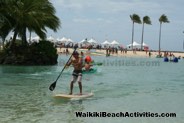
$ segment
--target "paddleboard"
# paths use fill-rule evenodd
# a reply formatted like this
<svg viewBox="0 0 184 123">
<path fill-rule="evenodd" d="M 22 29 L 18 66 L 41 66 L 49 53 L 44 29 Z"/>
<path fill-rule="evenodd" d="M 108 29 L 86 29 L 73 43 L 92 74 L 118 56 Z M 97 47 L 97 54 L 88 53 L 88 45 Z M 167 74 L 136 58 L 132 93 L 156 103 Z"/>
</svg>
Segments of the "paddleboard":
<svg viewBox="0 0 184 123">
<path fill-rule="evenodd" d="M 83 99 L 88 98 L 93 96 L 94 95 L 91 91 L 91 93 L 85 93 L 81 95 L 79 94 L 75 94 L 71 95 L 67 94 L 58 94 L 54 95 L 55 98 L 68 99 Z"/>
</svg>

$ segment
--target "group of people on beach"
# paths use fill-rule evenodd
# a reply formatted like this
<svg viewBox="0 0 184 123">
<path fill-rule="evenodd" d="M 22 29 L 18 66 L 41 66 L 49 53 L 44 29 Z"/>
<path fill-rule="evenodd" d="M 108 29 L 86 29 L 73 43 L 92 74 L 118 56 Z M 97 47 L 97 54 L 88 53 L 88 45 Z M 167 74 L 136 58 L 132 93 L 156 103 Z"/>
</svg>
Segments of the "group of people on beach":
<svg viewBox="0 0 184 123">
<path fill-rule="evenodd" d="M 118 54 L 118 50 L 122 51 L 121 52 L 121 53 L 125 53 L 126 55 L 127 51 L 127 48 L 119 47 L 120 48 L 114 47 L 110 47 L 105 49 L 106 51 L 106 56 L 110 56 L 110 54 Z"/>
<path fill-rule="evenodd" d="M 82 94 L 82 70 L 84 66 L 85 71 L 90 71 L 92 64 L 91 65 L 92 61 L 92 60 L 90 56 L 88 54 L 84 59 L 84 54 L 82 51 L 80 54 L 76 51 L 74 51 L 72 55 L 73 56 L 71 60 L 68 62 L 66 66 L 68 67 L 68 66 L 72 65 L 74 69 L 72 75 L 72 79 L 70 83 L 70 93 L 68 94 L 72 95 L 73 91 L 73 86 L 75 82 L 78 82 L 80 93 L 81 96 Z"/>
</svg>

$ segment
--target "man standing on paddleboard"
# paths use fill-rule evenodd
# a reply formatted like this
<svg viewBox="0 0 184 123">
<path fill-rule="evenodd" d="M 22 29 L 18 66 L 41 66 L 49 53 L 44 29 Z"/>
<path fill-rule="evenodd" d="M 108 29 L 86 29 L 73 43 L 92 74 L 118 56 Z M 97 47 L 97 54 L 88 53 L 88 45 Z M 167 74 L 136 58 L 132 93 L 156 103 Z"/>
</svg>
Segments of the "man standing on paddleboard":
<svg viewBox="0 0 184 123">
<path fill-rule="evenodd" d="M 66 65 L 68 66 L 72 65 L 74 68 L 72 75 L 72 79 L 70 85 L 70 93 L 68 94 L 72 95 L 73 93 L 73 86 L 76 81 L 78 82 L 79 87 L 80 91 L 80 95 L 82 95 L 82 73 L 83 61 L 81 57 L 79 57 L 79 54 L 77 51 L 73 52 L 72 56 L 74 57 L 69 61 L 70 62 Z"/>
</svg>

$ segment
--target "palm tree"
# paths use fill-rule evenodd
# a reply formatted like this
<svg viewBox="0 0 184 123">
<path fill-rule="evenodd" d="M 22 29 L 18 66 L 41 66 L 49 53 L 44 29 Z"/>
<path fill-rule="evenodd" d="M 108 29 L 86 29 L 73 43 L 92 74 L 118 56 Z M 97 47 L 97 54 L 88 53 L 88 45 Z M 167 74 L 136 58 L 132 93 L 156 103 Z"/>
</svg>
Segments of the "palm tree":
<svg viewBox="0 0 184 123">
<path fill-rule="evenodd" d="M 7 24 L 4 24 L 4 25 L 0 27 L 0 37 L 2 40 L 2 45 L 4 49 L 4 44 L 5 40 L 9 33 L 11 29 L 10 28 L 11 25 Z"/>
<path fill-rule="evenodd" d="M 132 50 L 133 48 L 133 44 L 134 30 L 134 23 L 136 23 L 141 24 L 141 20 L 139 16 L 136 14 L 132 14 L 134 15 L 130 15 L 130 17 L 132 21 L 133 24 L 132 29 Z"/>
<path fill-rule="evenodd" d="M 52 4 L 49 0 L 12 0 L 7 3 L 10 5 L 7 5 L 6 13 L 10 16 L 13 21 L 11 21 L 12 28 L 11 28 L 14 33 L 13 39 L 12 41 L 12 45 L 14 44 L 16 39 L 17 35 L 21 37 L 24 45 L 25 44 L 27 43 L 26 35 L 26 31 L 28 30 L 36 33 L 41 39 L 45 39 L 46 37 L 47 28 L 48 28 L 56 32 L 59 27 L 60 27 L 60 23 L 59 18 L 55 16 L 55 9 Z"/>
<path fill-rule="evenodd" d="M 11 23 L 11 19 L 9 15 L 8 17 L 7 10 L 9 8 L 9 4 L 8 3 L 7 5 L 8 1 L 1 1 L 0 4 L 0 38 L 2 39 L 3 47 L 4 49 L 4 43 L 7 36 L 11 30 L 12 26 Z"/>
<path fill-rule="evenodd" d="M 160 25 L 159 38 L 159 54 L 160 56 L 160 52 L 161 48 L 160 46 L 161 38 L 161 29 L 162 23 L 169 23 L 169 21 L 166 15 L 164 14 L 162 14 L 159 19 Z"/>
<path fill-rule="evenodd" d="M 143 42 L 144 28 L 144 24 L 148 24 L 151 25 L 151 21 L 149 16 L 145 16 L 143 17 L 143 21 L 142 26 L 143 24 L 142 29 L 142 33 L 141 46 L 141 50 L 143 50 Z"/>
</svg>

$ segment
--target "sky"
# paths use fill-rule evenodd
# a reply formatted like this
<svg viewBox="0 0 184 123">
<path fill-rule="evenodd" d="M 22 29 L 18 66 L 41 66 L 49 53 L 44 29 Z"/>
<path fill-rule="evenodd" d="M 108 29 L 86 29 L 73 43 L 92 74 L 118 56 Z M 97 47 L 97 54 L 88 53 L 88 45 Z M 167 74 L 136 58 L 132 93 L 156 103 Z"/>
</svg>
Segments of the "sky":
<svg viewBox="0 0 184 123">
<path fill-rule="evenodd" d="M 180 51 L 184 51 L 183 47 L 184 37 L 184 17 L 183 10 L 184 0 L 50 0 L 56 10 L 56 14 L 59 18 L 61 22 L 61 26 L 57 33 L 50 30 L 48 31 L 47 35 L 56 38 L 61 38 L 63 37 L 70 38 L 75 41 L 78 42 L 86 38 L 89 39 L 94 38 L 97 42 L 101 43 L 107 40 L 111 43 L 114 39 L 124 46 L 130 44 L 132 39 L 132 22 L 129 15 L 135 14 L 139 15 L 141 19 L 145 16 L 149 16 L 153 25 L 145 25 L 144 32 L 144 42 L 150 46 L 150 49 L 158 50 L 159 40 L 159 25 L 160 27 L 159 19 L 162 14 L 165 14 L 170 22 L 171 23 L 162 23 L 161 48 L 163 50 Z M 141 43 L 142 29 L 142 24 L 134 24 L 134 41 Z"/>
</svg>

